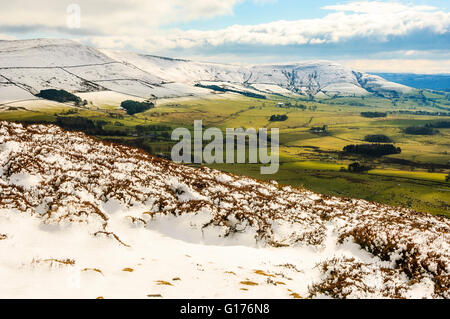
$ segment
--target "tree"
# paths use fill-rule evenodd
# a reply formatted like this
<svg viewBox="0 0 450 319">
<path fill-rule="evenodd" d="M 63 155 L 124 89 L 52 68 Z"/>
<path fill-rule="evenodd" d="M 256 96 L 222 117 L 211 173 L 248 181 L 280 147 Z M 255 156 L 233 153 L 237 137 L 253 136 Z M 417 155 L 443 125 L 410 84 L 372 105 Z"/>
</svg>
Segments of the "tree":
<svg viewBox="0 0 450 319">
<path fill-rule="evenodd" d="M 288 117 L 287 115 L 272 115 L 269 120 L 269 121 L 273 122 L 280 121 L 285 121 L 289 118 Z"/>
<path fill-rule="evenodd" d="M 433 135 L 439 133 L 439 131 L 429 126 L 412 126 L 404 128 L 404 132 L 405 134 L 414 135 Z"/>
<path fill-rule="evenodd" d="M 347 153 L 359 154 L 367 156 L 380 157 L 385 155 L 396 154 L 401 154 L 401 148 L 396 147 L 392 144 L 361 144 L 359 145 L 348 145 L 344 147 L 343 151 Z"/>
<path fill-rule="evenodd" d="M 141 102 L 130 100 L 126 100 L 121 103 L 121 107 L 126 110 L 127 114 L 132 115 L 146 111 L 154 107 L 154 103 L 147 101 Z"/>
<path fill-rule="evenodd" d="M 373 168 L 366 166 L 359 164 L 361 163 L 355 162 L 351 164 L 349 164 L 348 169 L 349 172 L 356 172 L 354 173 L 365 172 L 370 170 Z"/>
<path fill-rule="evenodd" d="M 361 112 L 361 116 L 363 117 L 370 118 L 380 118 L 387 117 L 387 113 L 383 112 Z"/>
<path fill-rule="evenodd" d="M 35 96 L 45 99 L 55 101 L 62 103 L 69 102 L 74 102 L 77 106 L 81 104 L 82 100 L 77 96 L 71 93 L 64 90 L 48 89 L 46 90 L 42 90 Z"/>
<path fill-rule="evenodd" d="M 391 143 L 392 141 L 388 136 L 380 134 L 376 134 L 378 135 L 369 135 L 365 136 L 364 140 L 368 142 L 375 143 Z"/>
</svg>

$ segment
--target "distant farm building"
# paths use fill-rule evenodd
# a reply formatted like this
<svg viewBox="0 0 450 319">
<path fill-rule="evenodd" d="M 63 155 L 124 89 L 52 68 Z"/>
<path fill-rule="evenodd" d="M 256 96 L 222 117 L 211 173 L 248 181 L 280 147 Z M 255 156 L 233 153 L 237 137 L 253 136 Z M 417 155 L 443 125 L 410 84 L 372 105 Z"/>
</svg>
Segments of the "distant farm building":
<svg viewBox="0 0 450 319">
<path fill-rule="evenodd" d="M 325 125 L 321 127 L 314 127 L 310 128 L 309 132 L 310 131 L 312 133 L 326 133 L 327 131 L 327 126 Z"/>
</svg>

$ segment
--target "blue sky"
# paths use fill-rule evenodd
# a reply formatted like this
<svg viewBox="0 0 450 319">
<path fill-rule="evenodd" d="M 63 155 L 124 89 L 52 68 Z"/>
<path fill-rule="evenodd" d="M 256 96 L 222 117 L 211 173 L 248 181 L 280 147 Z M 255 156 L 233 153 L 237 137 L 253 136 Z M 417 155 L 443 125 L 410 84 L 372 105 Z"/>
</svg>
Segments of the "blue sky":
<svg viewBox="0 0 450 319">
<path fill-rule="evenodd" d="M 134 52 L 221 62 L 246 64 L 292 62 L 304 60 L 333 60 L 364 71 L 434 73 L 450 73 L 450 4 L 448 0 L 409 0 L 364 0 L 344 1 L 330 0 L 312 1 L 278 0 L 179 0 L 135 0 L 128 2 L 121 0 L 43 0 L 36 2 L 17 0 L 13 2 L 2 3 L 0 13 L 0 39 L 19 39 L 45 37 L 70 38 L 92 46 L 117 50 L 130 50 Z M 67 7 L 74 1 L 76 7 Z"/>
<path fill-rule="evenodd" d="M 253 1 L 244 1 L 238 4 L 234 7 L 233 14 L 217 17 L 210 19 L 201 19 L 185 23 L 175 23 L 168 26 L 173 27 L 178 27 L 185 30 L 192 29 L 207 30 L 224 28 L 230 25 L 237 24 L 248 25 L 266 23 L 279 20 L 293 20 L 315 18 L 320 18 L 328 11 L 321 8 L 322 7 L 339 3 L 345 3 L 351 1 L 321 0 L 312 1 L 304 0 L 269 0 L 264 3 L 256 3 Z M 435 6 L 449 12 L 450 1 L 446 0 L 418 0 L 416 1 L 403 1 L 403 3 L 411 3 L 419 5 L 426 5 Z"/>
</svg>

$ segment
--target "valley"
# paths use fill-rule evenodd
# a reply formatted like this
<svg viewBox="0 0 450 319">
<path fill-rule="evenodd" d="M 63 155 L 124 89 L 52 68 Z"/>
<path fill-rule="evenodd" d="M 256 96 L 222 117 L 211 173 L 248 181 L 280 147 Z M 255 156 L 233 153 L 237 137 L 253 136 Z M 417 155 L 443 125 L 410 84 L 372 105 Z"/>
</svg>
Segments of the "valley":
<svg viewBox="0 0 450 319">
<path fill-rule="evenodd" d="M 361 99 L 347 99 L 339 105 L 329 104 L 325 101 L 289 100 L 293 103 L 305 105 L 306 109 L 276 107 L 280 99 L 275 97 L 264 100 L 244 97 L 237 94 L 225 93 L 212 98 L 157 101 L 157 106 L 153 109 L 130 116 L 113 105 L 104 104 L 99 107 L 91 105 L 77 108 L 61 105 L 53 107 L 28 110 L 20 109 L 0 112 L 0 120 L 11 120 L 32 123 L 55 123 L 58 117 L 81 117 L 95 121 L 103 121 L 104 132 L 96 138 L 140 147 L 151 154 L 169 158 L 171 149 L 175 142 L 170 139 L 171 131 L 177 127 L 191 128 L 195 119 L 202 119 L 205 127 L 218 127 L 224 131 L 228 128 L 280 127 L 280 170 L 276 175 L 264 176 L 259 173 L 259 164 L 214 164 L 210 167 L 238 174 L 263 179 L 274 179 L 283 184 L 302 186 L 317 192 L 331 195 L 363 199 L 449 216 L 450 186 L 446 179 L 450 166 L 450 129 L 439 129 L 439 134 L 431 136 L 409 135 L 402 132 L 405 127 L 449 120 L 447 116 L 426 116 L 396 113 L 397 108 L 390 106 L 383 107 L 381 102 L 388 104 L 389 100 L 368 99 L 369 106 L 350 106 L 351 102 L 361 103 Z M 397 147 L 401 147 L 402 153 L 375 158 L 343 154 L 342 150 L 347 144 L 364 144 L 364 137 L 371 134 L 383 134 L 389 136 Z M 361 162 L 374 168 L 364 173 L 352 173 L 347 171 L 348 165 L 354 162 Z M 386 118 L 365 118 L 360 114 L 369 110 L 389 113 Z M 271 114 L 286 114 L 289 118 L 283 122 L 269 122 Z M 311 127 L 319 127 L 327 125 L 327 134 L 317 134 L 310 131 Z M 411 104 L 400 108 L 408 110 L 427 109 L 431 111 L 440 111 L 429 107 L 422 108 Z M 146 133 L 138 130 L 139 126 L 149 126 L 151 131 Z"/>
</svg>

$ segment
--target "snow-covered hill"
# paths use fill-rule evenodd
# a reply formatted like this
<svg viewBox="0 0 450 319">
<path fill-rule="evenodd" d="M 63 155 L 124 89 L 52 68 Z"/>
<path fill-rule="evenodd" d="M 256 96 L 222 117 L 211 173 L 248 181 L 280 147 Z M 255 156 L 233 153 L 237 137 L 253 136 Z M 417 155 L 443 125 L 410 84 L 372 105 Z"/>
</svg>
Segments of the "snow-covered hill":
<svg viewBox="0 0 450 319">
<path fill-rule="evenodd" d="M 200 96 L 212 94 L 211 90 L 194 86 L 199 83 L 207 86 L 212 84 L 224 87 L 232 86 L 233 90 L 265 94 L 300 95 L 324 97 L 329 96 L 355 96 L 371 94 L 390 94 L 394 92 L 406 92 L 412 89 L 405 86 L 390 82 L 379 77 L 354 71 L 338 64 L 325 61 L 306 62 L 286 65 L 256 65 L 250 66 L 206 63 L 144 55 L 127 52 L 116 52 L 92 48 L 69 40 L 37 39 L 35 40 L 0 41 L 0 85 L 3 92 L 13 85 L 15 86 L 8 95 L 21 99 L 25 93 L 18 91 L 24 91 L 34 94 L 43 89 L 52 88 L 63 89 L 73 92 L 115 91 L 122 94 L 144 98 L 165 98 L 191 96 Z"/>
<path fill-rule="evenodd" d="M 81 133 L 66 132 L 55 126 L 32 125 L 27 127 L 0 121 L 0 276 L 2 284 L 0 298 L 22 297 L 147 298 L 234 298 L 238 297 L 283 298 L 325 297 L 348 298 L 450 297 L 450 223 L 448 219 L 363 201 L 319 195 L 308 191 L 226 174 L 206 168 L 190 168 L 152 157 L 136 149 L 101 142 Z"/>
</svg>

